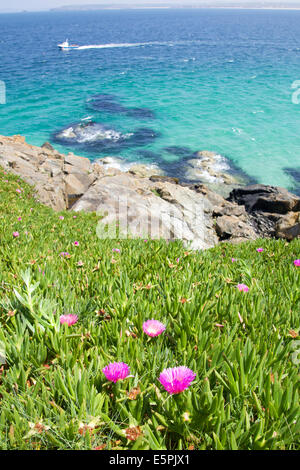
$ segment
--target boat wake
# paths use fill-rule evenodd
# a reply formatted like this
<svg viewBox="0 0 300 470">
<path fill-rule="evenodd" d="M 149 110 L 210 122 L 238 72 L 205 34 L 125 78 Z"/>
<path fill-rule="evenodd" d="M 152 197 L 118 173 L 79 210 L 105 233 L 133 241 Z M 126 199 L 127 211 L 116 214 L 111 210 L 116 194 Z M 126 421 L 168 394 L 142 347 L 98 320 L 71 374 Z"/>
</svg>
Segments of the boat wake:
<svg viewBox="0 0 300 470">
<path fill-rule="evenodd" d="M 120 48 L 139 47 L 145 46 L 160 45 L 168 45 L 172 47 L 173 43 L 163 42 L 147 42 L 145 43 L 113 43 L 94 45 L 87 45 L 79 46 L 76 50 L 95 49 L 116 48 Z"/>
</svg>

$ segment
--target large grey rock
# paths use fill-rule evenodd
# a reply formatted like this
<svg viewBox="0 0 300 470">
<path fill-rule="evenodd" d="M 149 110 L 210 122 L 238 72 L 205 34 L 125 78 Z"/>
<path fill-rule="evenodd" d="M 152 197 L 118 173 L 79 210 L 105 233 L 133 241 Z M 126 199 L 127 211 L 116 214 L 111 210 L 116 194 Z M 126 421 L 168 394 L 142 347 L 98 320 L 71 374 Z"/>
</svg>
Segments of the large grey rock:
<svg viewBox="0 0 300 470">
<path fill-rule="evenodd" d="M 238 217 L 233 215 L 224 215 L 217 218 L 216 221 L 216 231 L 221 240 L 236 239 L 254 239 L 258 238 L 258 237 L 254 230 L 250 225 L 250 224 L 242 220 Z"/>
<path fill-rule="evenodd" d="M 105 226 L 114 228 L 117 222 L 123 236 L 150 238 L 164 238 L 168 240 L 180 239 L 195 249 L 204 249 L 214 246 L 218 240 L 214 230 L 212 221 L 205 213 L 205 198 L 188 188 L 170 183 L 155 183 L 145 178 L 141 178 L 126 174 L 110 177 L 104 177 L 97 181 L 89 189 L 75 204 L 72 209 L 76 211 L 95 211 L 104 217 L 98 225 L 98 236 L 105 236 Z"/>
<path fill-rule="evenodd" d="M 87 172 L 87 173 L 91 171 L 91 163 L 89 159 L 84 157 L 74 155 L 73 153 L 69 153 L 68 155 L 64 156 L 64 160 L 66 165 L 70 165 L 74 167 L 83 172 Z"/>
</svg>

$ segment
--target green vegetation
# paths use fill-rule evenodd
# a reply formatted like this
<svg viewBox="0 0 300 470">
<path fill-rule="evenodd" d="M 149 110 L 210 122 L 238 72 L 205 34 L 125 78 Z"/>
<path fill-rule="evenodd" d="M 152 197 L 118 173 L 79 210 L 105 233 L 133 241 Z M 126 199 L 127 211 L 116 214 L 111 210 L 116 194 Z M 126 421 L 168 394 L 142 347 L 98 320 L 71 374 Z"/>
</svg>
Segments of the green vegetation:
<svg viewBox="0 0 300 470">
<path fill-rule="evenodd" d="M 188 252 L 180 242 L 166 244 L 162 241 L 126 240 L 99 240 L 96 235 L 97 215 L 67 212 L 58 214 L 34 201 L 31 188 L 17 178 L 0 171 L 0 340 L 6 351 L 6 363 L 0 367 L 0 449 L 299 449 L 299 367 L 296 350 L 299 330 L 300 270 L 293 262 L 300 254 L 300 240 L 292 242 L 262 240 L 237 246 L 222 244 L 206 252 Z M 196 379 L 187 390 L 177 395 L 169 396 L 158 381 L 161 370 L 183 364 L 197 373 Z M 115 384 L 106 381 L 102 368 L 115 360 L 129 364 L 133 376 Z M 142 332 L 143 321 L 154 318 L 168 326 L 160 336 L 151 339 Z M 78 314 L 78 322 L 72 326 L 59 324 L 60 314 Z M 240 292 L 236 287 L 239 282 L 249 286 L 249 292 Z M 255 250 L 259 247 L 265 248 L 261 254 Z"/>
</svg>

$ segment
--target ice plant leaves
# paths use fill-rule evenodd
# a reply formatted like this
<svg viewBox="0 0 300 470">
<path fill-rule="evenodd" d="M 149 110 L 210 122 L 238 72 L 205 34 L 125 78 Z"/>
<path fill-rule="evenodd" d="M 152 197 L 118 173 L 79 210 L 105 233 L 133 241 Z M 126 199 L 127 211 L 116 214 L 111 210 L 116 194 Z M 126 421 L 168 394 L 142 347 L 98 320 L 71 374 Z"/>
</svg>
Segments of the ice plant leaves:
<svg viewBox="0 0 300 470">
<path fill-rule="evenodd" d="M 7 449 L 121 449 L 258 449 L 295 449 L 299 447 L 298 431 L 299 397 L 299 364 L 295 363 L 300 330 L 299 268 L 296 262 L 300 252 L 300 239 L 287 243 L 277 240 L 261 240 L 234 246 L 224 243 L 212 250 L 189 252 L 188 256 L 180 242 L 165 243 L 158 240 L 100 240 L 95 232 L 100 217 L 92 213 L 54 212 L 33 200 L 31 188 L 10 174 L 4 175 L 0 168 L 0 348 L 5 350 L 5 363 L 0 365 L 0 440 Z M 198 376 L 183 390 L 170 394 L 158 379 L 163 370 L 185 365 Z M 101 370 L 115 361 L 125 361 L 135 377 L 109 381 Z M 150 339 L 143 331 L 143 324 L 149 319 L 159 319 L 167 328 L 162 334 Z M 70 326 L 60 324 L 60 315 L 76 314 L 80 320 Z M 248 292 L 240 292 L 236 287 L 241 282 L 250 288 Z M 19 232 L 19 237 L 13 238 L 12 232 Z M 16 188 L 23 188 L 22 193 L 16 193 Z M 265 252 L 255 252 L 261 246 Z M 112 255 L 118 263 L 111 263 Z"/>
</svg>

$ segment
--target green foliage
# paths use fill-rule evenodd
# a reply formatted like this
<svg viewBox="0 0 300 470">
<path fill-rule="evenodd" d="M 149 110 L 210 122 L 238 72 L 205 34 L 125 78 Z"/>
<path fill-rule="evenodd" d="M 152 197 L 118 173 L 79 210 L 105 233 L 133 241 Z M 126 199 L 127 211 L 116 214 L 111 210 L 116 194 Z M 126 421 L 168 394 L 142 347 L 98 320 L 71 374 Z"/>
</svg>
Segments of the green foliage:
<svg viewBox="0 0 300 470">
<path fill-rule="evenodd" d="M 299 258 L 300 242 L 261 240 L 236 246 L 224 244 L 205 252 L 190 252 L 179 242 L 132 240 L 100 240 L 96 234 L 98 215 L 68 212 L 56 213 L 33 200 L 31 188 L 19 179 L 0 170 L 0 341 L 6 351 L 6 364 L 0 367 L 0 449 L 295 449 L 299 449 L 299 365 L 293 360 L 299 327 L 300 269 L 293 266 L 293 260 Z M 164 367 L 187 366 L 197 373 L 195 382 L 183 394 L 169 396 L 157 380 Z M 130 364 L 132 377 L 115 384 L 107 383 L 101 369 L 114 360 Z M 142 322 L 153 317 L 168 325 L 164 334 L 150 339 L 142 331 Z M 70 327 L 60 324 L 59 316 L 67 313 L 78 314 L 79 322 Z M 247 283 L 250 292 L 238 292 L 237 283 Z M 255 250 L 259 247 L 265 248 L 261 254 Z M 71 256 L 60 256 L 67 251 Z"/>
</svg>

